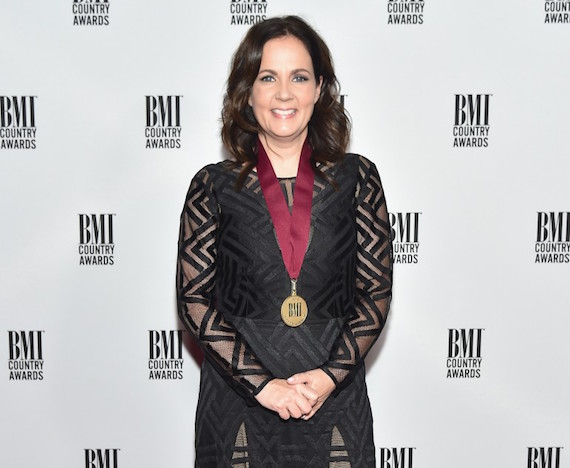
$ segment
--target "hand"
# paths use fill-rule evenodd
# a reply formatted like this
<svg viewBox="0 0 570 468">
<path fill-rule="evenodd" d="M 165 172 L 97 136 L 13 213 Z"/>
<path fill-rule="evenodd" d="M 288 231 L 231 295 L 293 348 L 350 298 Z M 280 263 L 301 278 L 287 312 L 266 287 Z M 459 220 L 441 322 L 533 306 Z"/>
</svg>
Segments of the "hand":
<svg viewBox="0 0 570 468">
<path fill-rule="evenodd" d="M 316 402 L 312 406 L 311 411 L 303 414 L 302 419 L 307 420 L 311 418 L 320 408 L 336 387 L 334 381 L 321 369 L 317 368 L 306 372 L 295 374 L 287 379 L 287 383 L 290 385 L 297 385 L 302 384 L 316 392 L 317 396 Z"/>
<path fill-rule="evenodd" d="M 314 404 L 316 404 L 318 396 L 316 392 L 308 386 L 301 384 L 295 385 L 289 383 L 283 379 L 273 379 L 255 396 L 256 400 L 263 406 L 268 409 L 277 412 L 283 420 L 287 420 L 291 417 L 299 419 L 304 415 L 311 413 Z"/>
</svg>

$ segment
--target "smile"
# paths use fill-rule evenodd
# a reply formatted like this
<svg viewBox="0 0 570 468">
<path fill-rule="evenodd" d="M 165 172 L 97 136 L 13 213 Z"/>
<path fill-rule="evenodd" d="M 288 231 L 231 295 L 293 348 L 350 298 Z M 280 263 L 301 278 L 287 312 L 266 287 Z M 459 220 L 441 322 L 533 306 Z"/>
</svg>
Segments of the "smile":
<svg viewBox="0 0 570 468">
<path fill-rule="evenodd" d="M 272 112 L 277 115 L 285 117 L 293 115 L 297 112 L 296 111 L 295 109 L 272 109 Z"/>
</svg>

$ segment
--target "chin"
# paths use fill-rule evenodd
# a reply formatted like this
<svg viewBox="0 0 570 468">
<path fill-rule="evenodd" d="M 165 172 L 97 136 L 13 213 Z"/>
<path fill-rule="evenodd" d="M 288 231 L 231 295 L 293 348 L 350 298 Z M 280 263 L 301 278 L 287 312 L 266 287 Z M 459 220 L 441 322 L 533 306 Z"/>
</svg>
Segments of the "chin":
<svg viewBox="0 0 570 468">
<path fill-rule="evenodd" d="M 303 130 L 297 128 L 293 129 L 289 128 L 280 128 L 270 132 L 269 135 L 275 138 L 288 139 L 293 139 L 301 137 L 303 134 Z"/>
</svg>

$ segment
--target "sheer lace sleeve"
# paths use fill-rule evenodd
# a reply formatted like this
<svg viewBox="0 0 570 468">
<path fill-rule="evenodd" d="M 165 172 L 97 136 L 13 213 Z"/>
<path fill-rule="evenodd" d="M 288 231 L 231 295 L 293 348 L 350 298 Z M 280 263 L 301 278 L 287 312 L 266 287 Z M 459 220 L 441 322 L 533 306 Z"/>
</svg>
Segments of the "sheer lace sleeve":
<svg viewBox="0 0 570 468">
<path fill-rule="evenodd" d="M 361 362 L 377 339 L 385 323 L 390 305 L 392 280 L 392 249 L 390 227 L 385 197 L 377 170 L 373 163 L 361 157 L 359 168 L 359 181 L 356 191 L 356 220 L 358 249 L 357 254 L 355 304 L 353 316 L 348 320 L 334 345 L 329 359 L 321 368 L 334 380 L 338 387 Z"/>
<path fill-rule="evenodd" d="M 191 184 L 181 217 L 178 251 L 177 274 L 177 291 L 178 313 L 186 328 L 197 338 L 205 352 L 217 366 L 222 374 L 234 380 L 237 384 L 237 390 L 249 397 L 258 393 L 272 377 L 256 358 L 232 324 L 225 320 L 216 307 L 215 289 L 216 269 L 216 242 L 219 212 L 218 204 L 213 194 L 210 176 L 206 168 L 196 175 Z"/>
</svg>

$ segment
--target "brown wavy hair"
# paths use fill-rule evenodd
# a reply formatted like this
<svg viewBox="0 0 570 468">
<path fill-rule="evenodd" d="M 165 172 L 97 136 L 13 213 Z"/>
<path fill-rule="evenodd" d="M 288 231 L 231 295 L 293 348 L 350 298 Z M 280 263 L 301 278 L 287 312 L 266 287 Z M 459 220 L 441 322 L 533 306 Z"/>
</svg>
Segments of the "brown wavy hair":
<svg viewBox="0 0 570 468">
<path fill-rule="evenodd" d="M 256 24 L 250 28 L 234 54 L 223 103 L 221 136 L 224 146 L 235 159 L 237 164 L 243 166 L 236 184 L 236 189 L 240 189 L 248 175 L 257 163 L 257 143 L 258 133 L 262 130 L 255 118 L 251 107 L 248 103 L 254 82 L 258 74 L 261 62 L 263 47 L 269 40 L 286 36 L 296 37 L 304 44 L 311 58 L 316 79 L 322 78 L 321 92 L 308 126 L 308 138 L 313 150 L 312 157 L 312 165 L 316 175 L 328 181 L 324 173 L 317 168 L 316 162 L 334 163 L 342 160 L 349 142 L 350 134 L 350 121 L 343 107 L 338 101 L 340 86 L 335 74 L 331 55 L 328 47 L 318 33 L 303 20 L 296 16 L 283 16 L 269 19 Z"/>
</svg>

